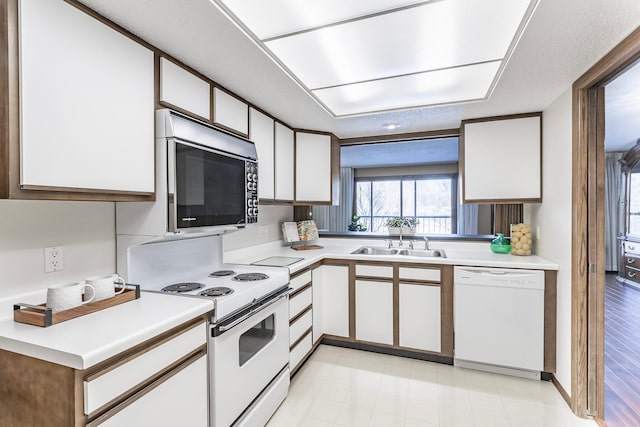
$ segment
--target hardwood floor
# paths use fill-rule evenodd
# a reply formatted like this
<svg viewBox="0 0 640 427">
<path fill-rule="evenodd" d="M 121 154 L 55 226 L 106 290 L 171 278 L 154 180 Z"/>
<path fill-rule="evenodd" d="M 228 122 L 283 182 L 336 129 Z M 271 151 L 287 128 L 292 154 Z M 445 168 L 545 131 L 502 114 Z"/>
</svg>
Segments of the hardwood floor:
<svg viewBox="0 0 640 427">
<path fill-rule="evenodd" d="M 622 284 L 617 281 L 615 274 L 607 274 L 606 279 L 605 302 L 605 419 L 607 427 L 635 427 L 640 426 L 640 290 Z"/>
</svg>

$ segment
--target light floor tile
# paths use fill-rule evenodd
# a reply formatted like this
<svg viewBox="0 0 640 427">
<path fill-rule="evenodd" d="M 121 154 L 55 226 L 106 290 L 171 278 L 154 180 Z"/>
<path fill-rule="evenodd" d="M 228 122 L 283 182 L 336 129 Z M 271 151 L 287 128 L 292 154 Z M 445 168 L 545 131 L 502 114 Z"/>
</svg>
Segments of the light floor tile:
<svg viewBox="0 0 640 427">
<path fill-rule="evenodd" d="M 387 427 L 565 427 L 598 427 L 594 421 L 575 417 L 552 383 L 545 381 L 537 381 L 482 372 L 435 363 L 336 347 L 321 345 L 292 379 L 288 396 L 269 422 L 268 427 L 382 426 Z"/>
</svg>

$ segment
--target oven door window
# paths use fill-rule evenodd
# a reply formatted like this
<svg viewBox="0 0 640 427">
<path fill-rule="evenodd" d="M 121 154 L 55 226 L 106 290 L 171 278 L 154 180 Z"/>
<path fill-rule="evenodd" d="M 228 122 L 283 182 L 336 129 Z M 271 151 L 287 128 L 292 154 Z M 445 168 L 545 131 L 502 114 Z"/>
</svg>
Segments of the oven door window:
<svg viewBox="0 0 640 427">
<path fill-rule="evenodd" d="M 239 341 L 239 365 L 242 366 L 247 362 L 269 343 L 275 338 L 275 314 L 273 314 L 258 323 L 241 335 Z"/>
<path fill-rule="evenodd" d="M 177 223 L 179 228 L 239 224 L 245 224 L 246 185 L 245 180 L 245 161 L 188 145 L 176 143 L 176 183 Z"/>
</svg>

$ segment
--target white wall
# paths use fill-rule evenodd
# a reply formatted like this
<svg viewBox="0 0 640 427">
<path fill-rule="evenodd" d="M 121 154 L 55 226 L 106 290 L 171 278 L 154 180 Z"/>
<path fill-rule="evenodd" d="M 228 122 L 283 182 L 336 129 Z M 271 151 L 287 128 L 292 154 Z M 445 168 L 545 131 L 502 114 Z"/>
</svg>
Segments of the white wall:
<svg viewBox="0 0 640 427">
<path fill-rule="evenodd" d="M 543 203 L 534 205 L 525 205 L 525 220 L 530 222 L 534 228 L 540 226 L 540 239 L 535 242 L 534 253 L 555 262 L 560 266 L 558 273 L 557 308 L 557 366 L 556 377 L 566 392 L 571 394 L 571 265 L 572 175 L 572 93 L 570 87 L 543 112 Z"/>
<path fill-rule="evenodd" d="M 254 245 L 266 243 L 282 239 L 281 223 L 285 221 L 293 221 L 293 206 L 278 206 L 260 205 L 259 220 L 258 225 L 233 233 L 224 236 L 224 251 L 245 248 Z M 260 231 L 262 227 L 266 227 L 266 236 L 260 238 Z"/>
<path fill-rule="evenodd" d="M 0 297 L 45 288 L 50 284 L 84 280 L 86 277 L 111 273 L 115 272 L 115 222 L 114 204 L 110 202 L 75 202 L 43 201 L 0 200 Z M 64 271 L 44 273 L 44 248 L 51 246 L 63 246 Z"/>
</svg>

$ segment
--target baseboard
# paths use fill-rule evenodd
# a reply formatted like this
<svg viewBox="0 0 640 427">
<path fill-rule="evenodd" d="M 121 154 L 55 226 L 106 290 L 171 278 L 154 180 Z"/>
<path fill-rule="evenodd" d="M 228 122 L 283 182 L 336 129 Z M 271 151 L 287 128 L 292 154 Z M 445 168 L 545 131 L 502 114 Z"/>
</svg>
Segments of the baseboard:
<svg viewBox="0 0 640 427">
<path fill-rule="evenodd" d="M 334 339 L 323 337 L 320 343 L 340 347 L 379 353 L 433 362 L 450 365 L 453 365 L 453 358 L 439 355 L 412 351 L 408 350 L 388 347 L 384 347 L 358 342 Z"/>
<path fill-rule="evenodd" d="M 562 386 L 557 379 L 554 374 L 552 374 L 551 381 L 567 404 L 568 404 L 569 408 L 573 408 L 573 404 L 572 400 L 570 396 Z"/>
</svg>

